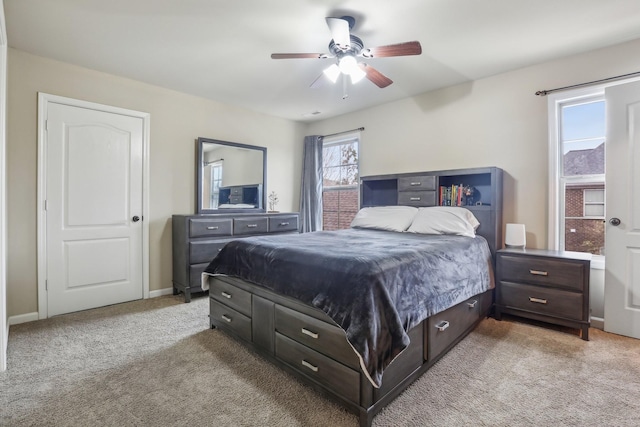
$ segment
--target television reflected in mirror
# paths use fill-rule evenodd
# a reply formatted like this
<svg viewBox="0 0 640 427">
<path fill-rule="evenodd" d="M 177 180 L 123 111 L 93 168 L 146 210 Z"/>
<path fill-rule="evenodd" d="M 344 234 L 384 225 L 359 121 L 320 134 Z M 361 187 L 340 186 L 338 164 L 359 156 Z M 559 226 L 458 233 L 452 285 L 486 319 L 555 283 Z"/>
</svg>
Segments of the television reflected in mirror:
<svg viewBox="0 0 640 427">
<path fill-rule="evenodd" d="M 266 158 L 266 147 L 261 147 L 200 137 L 197 141 L 196 180 L 196 213 L 201 214 L 250 212 L 265 212 Z"/>
</svg>

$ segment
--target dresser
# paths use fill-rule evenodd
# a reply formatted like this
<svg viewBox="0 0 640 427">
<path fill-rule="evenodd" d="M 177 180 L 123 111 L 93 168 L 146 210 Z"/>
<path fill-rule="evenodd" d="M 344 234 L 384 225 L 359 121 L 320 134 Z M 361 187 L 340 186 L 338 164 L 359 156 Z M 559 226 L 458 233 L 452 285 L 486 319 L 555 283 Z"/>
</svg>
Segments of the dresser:
<svg viewBox="0 0 640 427">
<path fill-rule="evenodd" d="M 233 214 L 173 215 L 172 220 L 173 293 L 176 295 L 182 292 L 186 302 L 190 302 L 192 292 L 202 292 L 201 281 L 201 274 L 209 263 L 224 246 L 230 241 L 251 236 L 281 233 L 299 233 L 299 213 Z"/>
<path fill-rule="evenodd" d="M 532 249 L 513 249 L 509 248 L 497 251 L 496 266 L 496 317 L 499 321 L 503 313 L 519 316 L 573 328 L 581 329 L 581 338 L 587 341 L 590 323 L 589 302 L 589 280 L 591 255 L 586 253 Z"/>
</svg>

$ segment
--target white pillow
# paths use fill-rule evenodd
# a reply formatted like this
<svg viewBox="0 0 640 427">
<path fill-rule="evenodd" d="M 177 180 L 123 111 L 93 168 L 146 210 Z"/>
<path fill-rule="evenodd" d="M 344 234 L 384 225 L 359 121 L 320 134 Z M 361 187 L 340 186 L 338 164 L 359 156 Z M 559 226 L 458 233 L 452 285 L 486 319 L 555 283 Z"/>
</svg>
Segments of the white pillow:
<svg viewBox="0 0 640 427">
<path fill-rule="evenodd" d="M 420 208 L 407 232 L 423 234 L 449 234 L 475 237 L 475 231 L 480 224 L 472 212 L 465 208 L 459 207 L 436 206 L 432 207 Z"/>
<path fill-rule="evenodd" d="M 362 208 L 356 215 L 351 224 L 351 228 L 366 228 L 402 232 L 406 230 L 411 225 L 414 218 L 418 211 L 418 208 L 407 206 L 383 206 L 379 207 L 374 207 Z"/>
</svg>

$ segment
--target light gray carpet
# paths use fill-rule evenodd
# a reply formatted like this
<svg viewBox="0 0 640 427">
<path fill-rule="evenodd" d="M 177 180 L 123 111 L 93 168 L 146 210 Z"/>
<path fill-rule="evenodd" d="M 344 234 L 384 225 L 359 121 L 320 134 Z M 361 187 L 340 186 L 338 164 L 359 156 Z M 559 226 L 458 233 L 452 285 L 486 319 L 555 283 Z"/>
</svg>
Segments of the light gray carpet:
<svg viewBox="0 0 640 427">
<path fill-rule="evenodd" d="M 0 426 L 358 426 L 357 418 L 302 384 L 219 331 L 208 329 L 208 298 L 199 297 L 187 305 L 178 297 L 169 296 L 97 309 L 10 327 L 8 358 L 9 370 L 0 374 Z M 513 321 L 484 320 L 477 329 L 374 419 L 375 426 L 640 426 L 640 342 L 592 329 L 590 343 L 570 334 Z"/>
</svg>

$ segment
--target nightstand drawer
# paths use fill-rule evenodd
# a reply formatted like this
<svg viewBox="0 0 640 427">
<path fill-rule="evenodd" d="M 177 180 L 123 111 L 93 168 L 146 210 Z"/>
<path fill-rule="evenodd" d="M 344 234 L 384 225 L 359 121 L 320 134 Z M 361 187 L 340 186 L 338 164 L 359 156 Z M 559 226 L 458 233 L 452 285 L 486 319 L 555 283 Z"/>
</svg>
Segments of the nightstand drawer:
<svg viewBox="0 0 640 427">
<path fill-rule="evenodd" d="M 247 316 L 251 316 L 251 293 L 220 280 L 212 280 L 209 292 L 210 297 L 234 309 Z"/>
<path fill-rule="evenodd" d="M 506 255 L 502 254 L 497 260 L 498 264 L 497 268 L 500 272 L 500 279 L 510 281 L 519 282 L 523 282 L 548 286 L 558 286 L 583 291 L 584 279 L 584 269 L 582 264 L 574 262 L 557 259 L 548 259 L 540 257 L 527 257 Z"/>
<path fill-rule="evenodd" d="M 504 307 L 518 309 L 548 315 L 560 317 L 569 319 L 582 320 L 583 316 L 583 294 L 579 293 L 530 285 L 518 284 L 501 281 L 499 285 L 500 287 L 500 295 L 499 304 Z"/>
</svg>

